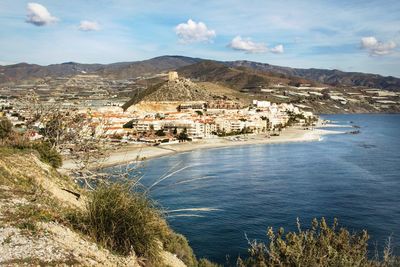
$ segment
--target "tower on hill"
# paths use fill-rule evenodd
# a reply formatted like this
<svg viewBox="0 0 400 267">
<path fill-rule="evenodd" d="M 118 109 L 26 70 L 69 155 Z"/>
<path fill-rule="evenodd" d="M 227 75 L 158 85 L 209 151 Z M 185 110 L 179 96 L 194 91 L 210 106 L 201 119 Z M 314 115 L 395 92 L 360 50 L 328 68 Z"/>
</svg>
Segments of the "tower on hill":
<svg viewBox="0 0 400 267">
<path fill-rule="evenodd" d="M 172 71 L 168 73 L 168 78 L 169 82 L 172 82 L 178 79 L 178 73 L 176 71 Z"/>
</svg>

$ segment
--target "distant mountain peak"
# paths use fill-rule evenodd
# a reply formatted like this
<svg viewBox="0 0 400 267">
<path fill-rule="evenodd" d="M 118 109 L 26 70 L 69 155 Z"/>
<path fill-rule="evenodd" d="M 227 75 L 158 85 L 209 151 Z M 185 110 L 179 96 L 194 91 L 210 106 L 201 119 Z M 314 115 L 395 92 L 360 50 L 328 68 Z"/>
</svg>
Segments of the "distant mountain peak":
<svg viewBox="0 0 400 267">
<path fill-rule="evenodd" d="M 72 62 L 66 62 L 60 64 L 62 65 L 77 65 L 80 63 L 74 62 L 70 61 Z"/>
</svg>

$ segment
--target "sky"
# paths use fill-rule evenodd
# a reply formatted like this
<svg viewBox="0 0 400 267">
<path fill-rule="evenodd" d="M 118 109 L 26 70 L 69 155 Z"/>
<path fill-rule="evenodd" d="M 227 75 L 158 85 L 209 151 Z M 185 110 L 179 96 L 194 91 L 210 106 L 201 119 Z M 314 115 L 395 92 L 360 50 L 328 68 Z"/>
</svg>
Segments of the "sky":
<svg viewBox="0 0 400 267">
<path fill-rule="evenodd" d="M 4 65 L 24 62 L 45 65 L 72 61 L 82 63 L 108 63 L 143 60 L 162 55 L 179 55 L 226 61 L 235 60 L 249 60 L 283 66 L 306 68 L 322 68 L 373 73 L 400 77 L 400 1 L 368 1 L 334 0 L 318 1 L 314 0 L 292 1 L 249 0 L 245 1 L 235 0 L 97 0 L 0 0 L 0 65 Z"/>
</svg>

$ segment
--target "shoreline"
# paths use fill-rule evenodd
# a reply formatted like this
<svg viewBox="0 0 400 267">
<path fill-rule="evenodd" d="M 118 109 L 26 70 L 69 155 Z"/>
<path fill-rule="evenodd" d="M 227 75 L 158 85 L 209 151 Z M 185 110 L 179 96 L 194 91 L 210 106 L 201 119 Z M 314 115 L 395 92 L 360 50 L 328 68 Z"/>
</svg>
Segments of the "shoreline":
<svg viewBox="0 0 400 267">
<path fill-rule="evenodd" d="M 227 137 L 221 137 L 210 139 L 205 139 L 175 144 L 169 144 L 156 146 L 142 145 L 128 145 L 115 151 L 111 152 L 110 156 L 103 162 L 97 166 L 93 166 L 93 169 L 99 169 L 112 167 L 129 164 L 136 161 L 142 161 L 180 153 L 203 149 L 223 148 L 250 145 L 269 144 L 291 143 L 296 142 L 309 142 L 321 140 L 322 136 L 334 134 L 343 134 L 343 131 L 335 131 L 316 128 L 309 130 L 305 130 L 300 127 L 292 127 L 283 130 L 279 136 L 266 137 L 266 134 L 260 134 L 256 135 L 252 134 Z M 65 160 L 60 170 L 64 172 L 68 172 L 74 168 L 74 163 L 69 160 Z M 240 140 L 237 141 L 232 139 L 236 137 Z M 326 127 L 323 125 L 318 125 L 318 127 Z M 341 128 L 332 126 L 328 128 Z"/>
</svg>

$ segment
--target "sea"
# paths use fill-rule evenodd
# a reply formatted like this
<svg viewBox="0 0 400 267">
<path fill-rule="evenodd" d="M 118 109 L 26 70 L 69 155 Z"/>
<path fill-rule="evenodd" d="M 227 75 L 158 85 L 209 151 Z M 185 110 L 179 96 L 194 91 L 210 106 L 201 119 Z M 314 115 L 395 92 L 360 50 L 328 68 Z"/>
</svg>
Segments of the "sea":
<svg viewBox="0 0 400 267">
<path fill-rule="evenodd" d="M 248 242 L 253 240 L 268 241 L 266 234 L 269 225 L 275 229 L 282 227 L 287 231 L 297 231 L 296 221 L 298 217 L 303 229 L 310 227 L 313 218 L 325 218 L 330 225 L 336 217 L 340 225 L 354 232 L 366 229 L 370 236 L 369 249 L 381 251 L 390 237 L 395 253 L 399 256 L 400 238 L 400 114 L 358 114 L 356 115 L 321 115 L 323 119 L 331 120 L 335 124 L 348 126 L 343 128 L 328 128 L 337 131 L 352 131 L 359 130 L 360 134 L 348 134 L 326 135 L 320 141 L 278 144 L 247 145 L 235 147 L 199 150 L 147 160 L 141 170 L 144 174 L 142 181 L 147 187 L 157 183 L 151 189 L 151 195 L 165 211 L 167 220 L 173 229 L 187 237 L 197 257 L 205 257 L 218 263 L 235 262 L 238 256 L 245 257 L 247 254 Z"/>
</svg>

